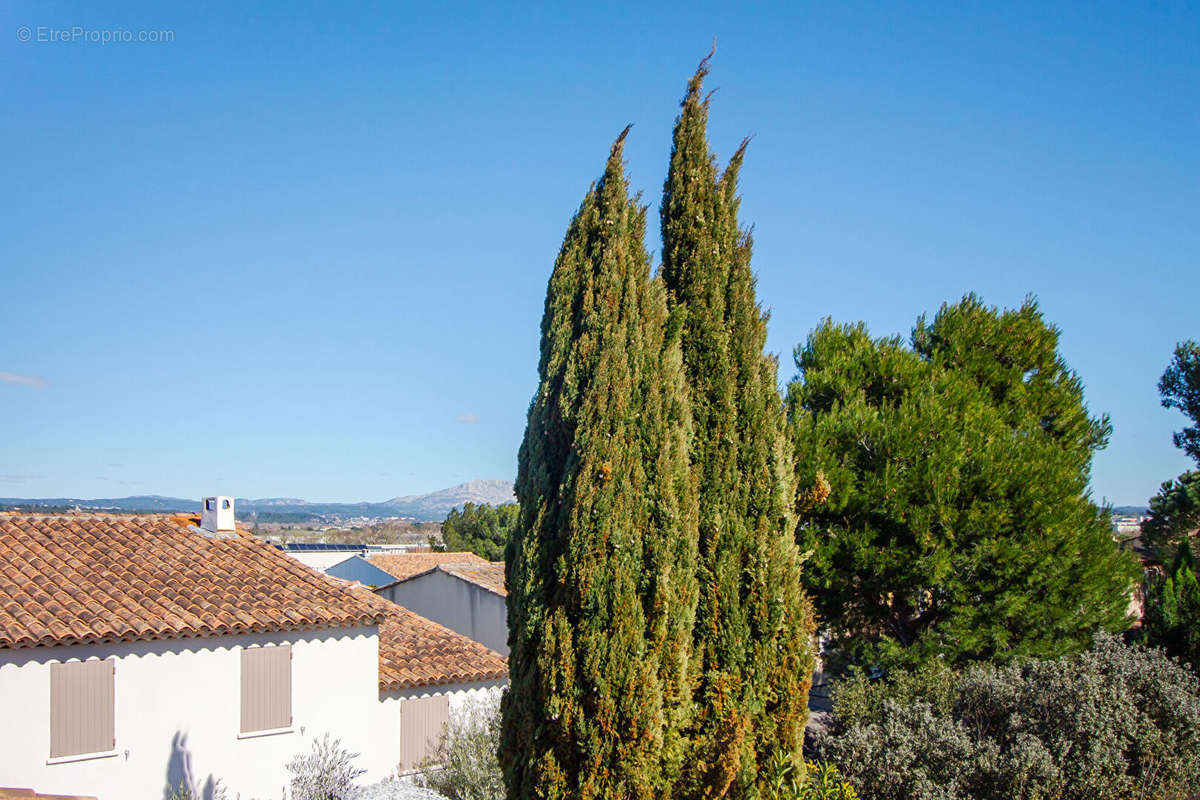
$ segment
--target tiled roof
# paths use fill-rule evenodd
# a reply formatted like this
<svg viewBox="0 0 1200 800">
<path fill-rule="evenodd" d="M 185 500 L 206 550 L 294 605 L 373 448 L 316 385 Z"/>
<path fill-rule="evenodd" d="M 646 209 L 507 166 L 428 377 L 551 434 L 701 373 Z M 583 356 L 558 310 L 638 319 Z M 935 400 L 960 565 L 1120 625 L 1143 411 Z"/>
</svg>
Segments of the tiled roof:
<svg viewBox="0 0 1200 800">
<path fill-rule="evenodd" d="M 457 562 L 442 564 L 436 568 L 441 570 L 503 597 L 507 595 L 505 583 L 505 566 L 503 562 L 486 562 L 482 564 Z"/>
<path fill-rule="evenodd" d="M 471 552 L 435 552 L 433 553 L 403 553 L 377 554 L 369 556 L 368 560 L 376 566 L 391 574 L 399 581 L 428 571 L 443 563 L 468 563 L 486 564 L 490 562 Z"/>
<path fill-rule="evenodd" d="M 100 514 L 80 515 L 0 514 L 0 649 L 139 639 L 156 639 L 372 625 L 380 613 L 347 593 L 346 589 L 243 530 L 213 538 L 198 531 L 198 518 L 164 515 L 128 516 Z"/>
<path fill-rule="evenodd" d="M 70 795 L 51 795 L 39 794 L 30 789 L 0 788 L 0 800 L 95 800 L 95 798 Z"/>
<path fill-rule="evenodd" d="M 381 690 L 389 690 L 505 679 L 508 675 L 507 659 L 489 648 L 387 600 L 356 584 L 352 590 L 358 598 L 384 616 L 379 626 L 379 686 Z"/>
</svg>

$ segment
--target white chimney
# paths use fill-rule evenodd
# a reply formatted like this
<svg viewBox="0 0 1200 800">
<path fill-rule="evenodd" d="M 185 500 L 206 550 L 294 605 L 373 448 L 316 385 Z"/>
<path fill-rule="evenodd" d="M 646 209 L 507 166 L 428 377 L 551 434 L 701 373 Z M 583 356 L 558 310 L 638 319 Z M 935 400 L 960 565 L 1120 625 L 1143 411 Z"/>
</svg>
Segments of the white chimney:
<svg viewBox="0 0 1200 800">
<path fill-rule="evenodd" d="M 235 531 L 234 502 L 233 497 L 220 496 L 204 497 L 203 502 L 200 527 L 207 532 Z"/>
</svg>

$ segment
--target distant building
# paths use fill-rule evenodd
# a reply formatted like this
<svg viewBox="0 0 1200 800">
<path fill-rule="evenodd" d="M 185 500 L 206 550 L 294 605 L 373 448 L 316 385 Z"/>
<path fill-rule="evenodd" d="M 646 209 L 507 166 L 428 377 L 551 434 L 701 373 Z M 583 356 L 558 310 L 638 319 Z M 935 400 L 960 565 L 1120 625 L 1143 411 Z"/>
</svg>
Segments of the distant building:
<svg viewBox="0 0 1200 800">
<path fill-rule="evenodd" d="M 509 653 L 508 642 L 504 564 L 485 561 L 477 557 L 474 561 L 449 561 L 432 565 L 422 571 L 376 589 L 376 593 L 422 616 L 427 617 L 504 655 Z"/>
<path fill-rule="evenodd" d="M 370 555 L 400 554 L 425 552 L 429 550 L 428 545 L 416 544 L 316 543 L 300 542 L 290 542 L 274 546 L 296 560 L 319 571 L 323 572 L 353 556 L 366 557 Z"/>
<path fill-rule="evenodd" d="M 1122 549 L 1128 550 L 1139 562 L 1143 571 L 1142 580 L 1135 583 L 1131 590 L 1127 615 L 1132 619 L 1131 630 L 1137 631 L 1144 625 L 1146 612 L 1145 606 L 1147 585 L 1165 572 L 1163 566 L 1155 554 L 1146 544 L 1141 536 L 1141 521 L 1114 526 L 1114 539 Z"/>
<path fill-rule="evenodd" d="M 367 557 L 370 562 L 393 576 L 393 580 L 401 580 L 427 571 L 441 564 L 458 563 L 489 564 L 487 560 L 470 551 L 442 552 L 410 552 L 372 552 Z"/>
<path fill-rule="evenodd" d="M 363 556 L 367 553 L 367 546 L 363 544 L 290 543 L 274 545 L 292 558 L 312 568 L 322 572 L 354 555 Z"/>
<path fill-rule="evenodd" d="M 353 555 L 331 566 L 324 570 L 325 574 L 344 580 L 355 582 L 372 589 L 395 582 L 395 576 L 374 565 L 368 560 L 359 555 Z"/>
</svg>

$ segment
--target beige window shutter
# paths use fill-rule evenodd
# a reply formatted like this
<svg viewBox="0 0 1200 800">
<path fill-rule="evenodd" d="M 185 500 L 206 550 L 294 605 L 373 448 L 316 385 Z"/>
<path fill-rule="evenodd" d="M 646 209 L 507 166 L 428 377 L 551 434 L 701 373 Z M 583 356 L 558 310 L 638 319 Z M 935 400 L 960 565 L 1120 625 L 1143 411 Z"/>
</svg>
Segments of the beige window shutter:
<svg viewBox="0 0 1200 800">
<path fill-rule="evenodd" d="M 405 771 L 414 769 L 423 761 L 434 756 L 449 719 L 449 695 L 442 694 L 429 697 L 403 699 L 400 703 L 401 750 L 400 757 L 400 769 Z"/>
<path fill-rule="evenodd" d="M 111 659 L 50 664 L 51 701 L 50 706 L 51 758 L 111 751 L 115 748 L 115 661 Z"/>
<path fill-rule="evenodd" d="M 287 644 L 245 648 L 241 651 L 241 720 L 240 729 L 242 733 L 288 728 L 292 726 L 292 690 L 291 647 Z"/>
</svg>

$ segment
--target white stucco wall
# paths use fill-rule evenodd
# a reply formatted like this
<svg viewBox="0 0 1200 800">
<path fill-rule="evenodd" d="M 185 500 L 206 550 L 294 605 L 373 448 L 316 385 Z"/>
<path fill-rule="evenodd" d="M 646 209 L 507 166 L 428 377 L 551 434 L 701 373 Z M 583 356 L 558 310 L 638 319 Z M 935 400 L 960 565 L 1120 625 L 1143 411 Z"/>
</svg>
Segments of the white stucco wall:
<svg viewBox="0 0 1200 800">
<path fill-rule="evenodd" d="M 285 764 L 294 754 L 310 751 L 313 739 L 329 731 L 351 751 L 361 753 L 356 765 L 368 770 L 363 780 L 378 780 L 393 772 L 399 747 L 399 723 L 378 693 L 378 640 L 375 626 L 350 629 L 0 651 L 0 786 L 32 787 L 43 793 L 95 795 L 100 800 L 155 800 L 164 796 L 164 788 L 186 772 L 201 786 L 211 774 L 229 788 L 229 798 L 276 800 L 289 779 Z M 116 755 L 49 764 L 50 662 L 92 658 L 115 658 Z M 291 732 L 240 739 L 240 649 L 248 644 L 292 644 L 293 726 Z"/>
<path fill-rule="evenodd" d="M 448 695 L 450 723 L 462 722 L 469 713 L 471 704 L 498 703 L 504 688 L 508 683 L 507 679 L 492 681 L 418 688 L 385 692 L 380 694 L 381 718 L 385 724 L 398 726 L 403 707 L 403 700 L 441 695 Z M 410 770 L 399 775 L 412 775 L 414 771 Z"/>
<path fill-rule="evenodd" d="M 506 656 L 509 654 L 505 598 L 469 582 L 439 570 L 435 570 L 379 590 L 379 594 L 412 611 L 445 626 Z"/>
<path fill-rule="evenodd" d="M 438 695 L 449 695 L 449 707 L 452 720 L 456 720 L 470 702 L 497 701 L 508 681 L 505 679 L 467 684 L 458 684 L 399 690 L 382 693 L 380 699 L 384 707 L 391 708 L 403 699 L 427 697 Z M 392 712 L 388 712 L 388 720 L 392 719 Z"/>
</svg>

